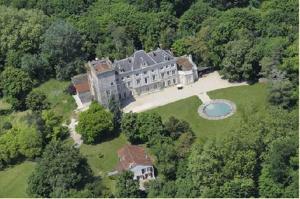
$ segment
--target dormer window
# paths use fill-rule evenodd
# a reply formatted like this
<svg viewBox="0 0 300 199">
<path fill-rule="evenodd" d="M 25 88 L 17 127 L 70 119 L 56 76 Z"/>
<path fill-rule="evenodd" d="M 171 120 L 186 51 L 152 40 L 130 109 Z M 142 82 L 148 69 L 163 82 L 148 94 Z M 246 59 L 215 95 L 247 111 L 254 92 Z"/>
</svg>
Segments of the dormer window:
<svg viewBox="0 0 300 199">
<path fill-rule="evenodd" d="M 164 55 L 164 59 L 165 61 L 169 60 L 167 55 Z"/>
</svg>

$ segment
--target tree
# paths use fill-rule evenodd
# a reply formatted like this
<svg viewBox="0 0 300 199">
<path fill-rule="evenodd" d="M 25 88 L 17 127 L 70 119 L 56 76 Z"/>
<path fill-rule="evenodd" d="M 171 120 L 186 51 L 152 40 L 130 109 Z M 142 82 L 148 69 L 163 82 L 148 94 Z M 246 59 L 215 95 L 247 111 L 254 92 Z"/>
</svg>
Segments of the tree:
<svg viewBox="0 0 300 199">
<path fill-rule="evenodd" d="M 54 70 L 49 64 L 47 59 L 38 54 L 26 54 L 22 56 L 21 61 L 21 68 L 29 74 L 31 78 L 39 82 L 42 82 L 53 76 L 54 72 Z"/>
<path fill-rule="evenodd" d="M 140 113 L 138 116 L 137 120 L 138 134 L 140 141 L 145 143 L 146 142 L 150 141 L 155 135 L 163 135 L 164 133 L 164 129 L 161 117 L 156 113 Z"/>
<path fill-rule="evenodd" d="M 4 168 L 4 167 L 17 161 L 21 158 L 32 158 L 36 157 L 40 155 L 42 150 L 42 138 L 38 131 L 32 126 L 28 126 L 27 124 L 19 123 L 8 130 L 4 134 L 0 136 L 0 169 Z"/>
<path fill-rule="evenodd" d="M 39 45 L 42 39 L 41 37 L 47 28 L 48 26 L 48 17 L 44 15 L 41 11 L 35 10 L 30 10 L 20 9 L 20 10 L 13 8 L 4 6 L 0 6 L 0 25 L 2 29 L 0 36 L 1 43 L 0 50 L 0 70 L 1 72 L 4 65 L 8 66 L 19 67 L 21 56 L 27 53 L 39 53 Z M 14 65 L 7 65 L 12 64 Z"/>
<path fill-rule="evenodd" d="M 92 103 L 87 111 L 82 112 L 79 116 L 78 124 L 76 127 L 76 131 L 80 133 L 82 135 L 84 142 L 89 143 L 93 143 L 100 140 L 100 141 L 104 139 L 105 137 L 110 136 L 110 134 L 113 129 L 113 114 L 106 110 L 100 105 L 96 102 L 92 102 Z"/>
<path fill-rule="evenodd" d="M 285 79 L 279 80 L 281 79 L 274 79 L 276 80 L 271 80 L 271 82 L 269 86 L 269 92 L 268 99 L 270 103 L 274 105 L 278 105 L 282 107 L 287 109 L 293 107 L 297 102 L 298 97 L 297 92 L 296 90 L 295 92 L 294 86 L 289 80 Z"/>
<path fill-rule="evenodd" d="M 201 27 L 201 23 L 207 18 L 216 16 L 218 10 L 209 6 L 209 4 L 205 3 L 202 1 L 198 1 L 194 4 L 180 17 L 178 26 L 181 33 L 185 36 L 193 35 L 197 32 L 198 32 Z"/>
<path fill-rule="evenodd" d="M 245 7 L 249 5 L 253 0 L 241 0 L 237 1 L 233 0 L 203 0 L 206 2 L 211 3 L 209 4 L 213 7 L 219 8 L 217 9 L 223 10 L 235 7 Z M 257 0 L 258 2 L 261 0 Z"/>
<path fill-rule="evenodd" d="M 33 111 L 37 111 L 38 112 L 49 108 L 50 104 L 47 99 L 46 95 L 42 92 L 40 91 L 34 90 L 30 92 L 26 98 L 26 104 L 27 108 Z"/>
<path fill-rule="evenodd" d="M 68 128 L 64 126 L 62 126 L 62 116 L 57 115 L 53 110 L 46 110 L 42 112 L 42 117 L 43 123 L 41 129 L 41 130 L 43 133 L 43 137 L 45 142 L 47 143 L 53 139 L 60 140 L 66 138 L 69 132 L 68 133 Z"/>
<path fill-rule="evenodd" d="M 180 120 L 172 116 L 170 117 L 169 117 L 167 121 L 164 123 L 165 129 L 168 133 L 169 136 L 174 139 L 178 139 L 180 136 L 182 134 L 186 132 L 191 131 L 191 130 L 189 125 L 190 124 L 183 120 Z"/>
<path fill-rule="evenodd" d="M 139 183 L 138 181 L 133 179 L 133 173 L 130 171 L 126 171 L 122 173 L 117 177 L 116 188 L 116 196 L 120 198 L 137 198 L 141 197 L 141 192 L 139 189 Z"/>
<path fill-rule="evenodd" d="M 129 113 L 125 113 L 122 118 L 121 127 L 122 132 L 126 135 L 127 139 L 132 143 L 138 143 L 139 141 L 138 129 L 137 124 L 137 120 L 138 114 L 136 113 L 131 112 Z"/>
<path fill-rule="evenodd" d="M 296 137 L 280 138 L 272 143 L 267 153 L 265 162 L 263 164 L 262 173 L 259 179 L 259 190 L 262 197 L 298 197 L 298 189 L 299 185 L 298 178 L 298 172 L 299 168 L 298 161 L 298 148 L 297 135 Z"/>
<path fill-rule="evenodd" d="M 41 45 L 41 53 L 42 59 L 46 59 L 48 61 L 49 65 L 54 67 L 55 72 L 57 79 L 68 79 L 75 74 L 82 71 L 82 65 L 83 67 L 82 59 L 84 59 L 84 55 L 81 49 L 82 47 L 82 43 L 80 34 L 77 31 L 72 25 L 62 20 L 58 20 L 53 22 L 51 26 L 48 28 L 43 36 L 43 42 Z"/>
<path fill-rule="evenodd" d="M 223 73 L 225 78 L 230 80 L 231 81 L 235 81 L 246 80 L 250 81 L 256 79 L 260 68 L 256 65 L 254 64 L 259 64 L 253 60 L 256 58 L 252 56 L 251 57 L 249 49 L 251 49 L 252 45 L 251 41 L 245 40 L 236 40 L 238 41 L 234 41 L 228 42 L 225 46 L 226 50 L 225 52 L 225 56 L 222 62 L 223 67 L 222 72 Z"/>
<path fill-rule="evenodd" d="M 40 161 L 31 175 L 28 180 L 28 185 L 27 192 L 30 196 L 35 197 L 58 197 L 62 196 L 71 189 L 81 190 L 85 184 L 91 180 L 92 173 L 88 165 L 86 160 L 80 155 L 79 150 L 64 144 L 58 141 L 54 140 L 47 145 Z"/>
<path fill-rule="evenodd" d="M 149 187 L 147 191 L 148 192 L 147 197 L 150 198 L 174 198 L 176 193 L 176 189 L 175 182 L 173 181 L 165 181 L 160 179 L 156 179 L 156 180 L 149 182 Z"/>
<path fill-rule="evenodd" d="M 1 78 L 0 83 L 0 87 L 1 87 L 3 91 L 5 96 L 7 96 L 9 100 L 12 105 L 13 109 L 18 109 L 16 110 L 24 109 L 25 105 L 25 99 L 27 95 L 31 90 L 33 86 L 32 80 L 31 79 L 27 73 L 22 70 L 17 68 L 8 67 L 1 73 L 0 78 Z"/>
<path fill-rule="evenodd" d="M 15 127 L 11 130 L 14 131 L 18 131 L 17 139 L 19 147 L 19 153 L 28 158 L 32 158 L 36 157 L 40 155 L 42 151 L 42 138 L 41 134 L 33 127 L 21 126 L 19 127 Z"/>
<path fill-rule="evenodd" d="M 113 97 L 112 99 L 110 99 L 109 103 L 109 107 L 108 107 L 111 113 L 113 113 L 113 121 L 114 127 L 115 129 L 119 129 L 121 124 L 122 116 L 122 111 L 120 107 L 120 102 L 115 100 Z"/>
<path fill-rule="evenodd" d="M 161 117 L 158 114 L 154 113 L 142 113 L 138 114 L 130 112 L 131 113 L 124 114 L 122 121 L 121 128 L 124 133 L 127 137 L 130 142 L 135 143 L 146 143 L 150 144 L 156 140 L 155 138 L 160 136 L 164 134 L 164 127 L 162 123 Z"/>
</svg>

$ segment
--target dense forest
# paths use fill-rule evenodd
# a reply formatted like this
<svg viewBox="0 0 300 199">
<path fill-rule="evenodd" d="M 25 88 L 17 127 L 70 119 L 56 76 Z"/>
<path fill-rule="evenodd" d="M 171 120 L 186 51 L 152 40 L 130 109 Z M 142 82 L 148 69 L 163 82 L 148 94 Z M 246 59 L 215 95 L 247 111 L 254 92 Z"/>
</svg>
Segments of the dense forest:
<svg viewBox="0 0 300 199">
<path fill-rule="evenodd" d="M 65 80 L 69 81 L 72 76 L 84 72 L 84 63 L 95 58 L 108 57 L 112 60 L 119 59 L 129 56 L 136 50 L 143 49 L 147 51 L 158 48 L 169 49 L 177 56 L 191 54 L 198 67 L 205 66 L 218 70 L 223 77 L 233 82 L 246 81 L 253 85 L 261 79 L 266 79 L 268 87 L 267 92 L 269 108 L 262 113 L 249 110 L 239 128 L 232 130 L 226 139 L 212 139 L 202 143 L 197 143 L 189 124 L 175 118 L 170 118 L 165 122 L 156 114 L 144 113 L 138 114 L 132 113 L 122 115 L 117 103 L 113 102 L 108 113 L 95 103 L 90 110 L 81 114 L 78 129 L 97 124 L 102 121 L 97 121 L 93 124 L 85 123 L 88 117 L 106 118 L 100 127 L 106 132 L 122 131 L 131 143 L 145 144 L 157 158 L 157 168 L 160 178 L 149 184 L 146 192 L 140 192 L 130 173 L 125 173 L 116 180 L 119 188 L 115 195 L 120 197 L 298 197 L 298 88 L 299 63 L 298 46 L 298 0 L 103 0 L 0 0 L 0 99 L 5 99 L 12 107 L 13 111 L 31 110 L 33 114 L 17 125 L 8 122 L 0 128 L 0 170 L 25 159 L 32 159 L 38 157 L 39 163 L 29 181 L 28 193 L 34 197 L 108 197 L 113 195 L 101 183 L 100 179 L 94 179 L 84 157 L 80 155 L 77 149 L 69 150 L 59 143 L 68 136 L 68 131 L 61 116 L 55 114 L 46 98 L 46 94 L 33 89 L 50 79 Z M 90 135 L 83 135 L 85 143 L 92 143 L 96 140 L 91 129 Z M 59 179 L 52 179 L 59 172 Z M 127 182 L 131 187 L 121 186 Z M 56 152 L 61 152 L 61 156 L 55 156 Z M 64 170 L 59 164 L 64 165 Z"/>
</svg>

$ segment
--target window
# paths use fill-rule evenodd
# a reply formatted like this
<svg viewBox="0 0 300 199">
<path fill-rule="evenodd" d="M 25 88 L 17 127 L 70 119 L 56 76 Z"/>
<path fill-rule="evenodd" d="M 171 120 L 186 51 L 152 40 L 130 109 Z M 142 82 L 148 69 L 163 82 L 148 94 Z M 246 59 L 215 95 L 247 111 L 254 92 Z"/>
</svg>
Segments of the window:
<svg viewBox="0 0 300 199">
<path fill-rule="evenodd" d="M 140 79 L 138 79 L 136 80 L 137 84 L 140 84 Z"/>
<path fill-rule="evenodd" d="M 146 173 L 145 172 L 145 169 L 142 169 L 142 174 Z"/>
<path fill-rule="evenodd" d="M 131 85 L 131 82 L 127 82 L 128 87 L 132 86 Z"/>
<path fill-rule="evenodd" d="M 127 79 L 131 78 L 129 77 L 131 76 L 127 76 Z"/>
<path fill-rule="evenodd" d="M 146 84 L 147 84 L 147 80 L 148 81 L 146 77 L 145 79 L 144 79 Z"/>
<path fill-rule="evenodd" d="M 172 72 L 173 76 L 175 74 L 175 70 L 173 70 Z"/>
<path fill-rule="evenodd" d="M 124 77 L 120 78 L 123 80 L 124 80 Z"/>
<path fill-rule="evenodd" d="M 155 83 L 154 88 L 155 89 L 157 89 L 157 85 Z"/>
<path fill-rule="evenodd" d="M 166 68 L 170 67 L 168 66 L 170 65 L 166 65 Z"/>
<path fill-rule="evenodd" d="M 144 74 L 147 74 L 147 71 L 144 71 Z"/>
<path fill-rule="evenodd" d="M 164 77 L 164 73 L 161 73 L 162 79 Z"/>
<path fill-rule="evenodd" d="M 110 94 L 110 90 L 107 90 L 106 93 L 108 97 Z"/>
<path fill-rule="evenodd" d="M 163 67 L 159 68 L 162 70 L 163 70 Z"/>
<path fill-rule="evenodd" d="M 167 71 L 167 75 L 169 75 L 169 71 Z"/>
<path fill-rule="evenodd" d="M 115 85 L 113 84 L 115 83 L 111 82 L 111 86 Z"/>
<path fill-rule="evenodd" d="M 154 72 L 154 69 L 152 69 L 152 72 Z"/>
<path fill-rule="evenodd" d="M 123 95 L 124 97 L 125 99 L 126 97 L 126 93 L 125 91 Z"/>
<path fill-rule="evenodd" d="M 139 76 L 138 72 L 137 74 L 134 75 Z"/>
<path fill-rule="evenodd" d="M 173 79 L 173 83 L 176 84 L 176 79 Z"/>
<path fill-rule="evenodd" d="M 169 79 L 168 81 L 168 85 L 171 85 L 171 81 Z"/>
<path fill-rule="evenodd" d="M 155 79 L 155 75 L 152 76 L 153 82 Z"/>
</svg>

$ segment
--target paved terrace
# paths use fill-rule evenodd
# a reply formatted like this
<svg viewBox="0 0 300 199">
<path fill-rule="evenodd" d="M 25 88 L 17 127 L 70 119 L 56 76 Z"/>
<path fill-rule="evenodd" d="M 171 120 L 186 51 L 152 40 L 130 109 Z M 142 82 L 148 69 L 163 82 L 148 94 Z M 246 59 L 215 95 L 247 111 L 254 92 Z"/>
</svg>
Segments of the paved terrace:
<svg viewBox="0 0 300 199">
<path fill-rule="evenodd" d="M 161 91 L 157 92 L 136 97 L 134 101 L 125 106 L 123 109 L 124 112 L 140 112 L 160 106 L 186 98 L 197 95 L 203 102 L 210 98 L 204 93 L 218 89 L 231 87 L 235 86 L 248 85 L 245 82 L 241 83 L 231 83 L 226 80 L 221 79 L 221 77 L 217 71 L 214 72 L 209 74 L 201 78 L 196 82 L 192 84 L 184 86 L 182 90 L 178 90 L 176 86 L 165 88 Z"/>
</svg>

